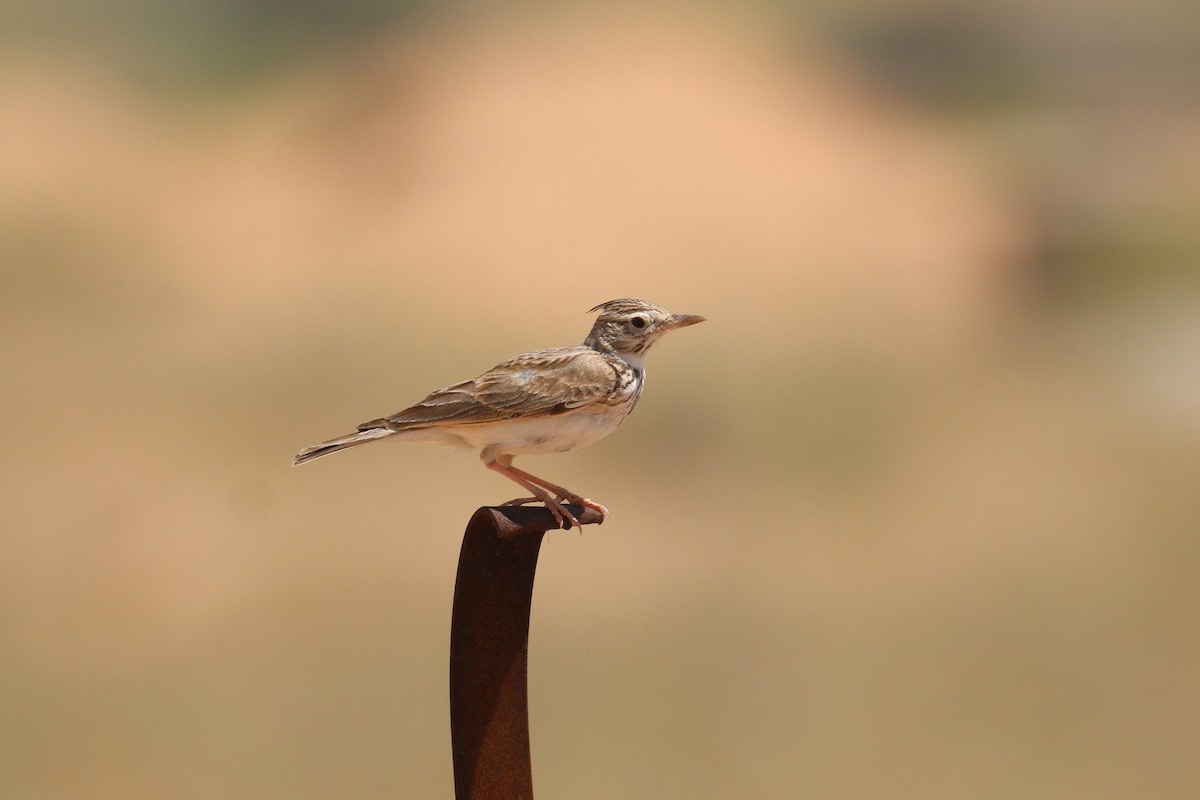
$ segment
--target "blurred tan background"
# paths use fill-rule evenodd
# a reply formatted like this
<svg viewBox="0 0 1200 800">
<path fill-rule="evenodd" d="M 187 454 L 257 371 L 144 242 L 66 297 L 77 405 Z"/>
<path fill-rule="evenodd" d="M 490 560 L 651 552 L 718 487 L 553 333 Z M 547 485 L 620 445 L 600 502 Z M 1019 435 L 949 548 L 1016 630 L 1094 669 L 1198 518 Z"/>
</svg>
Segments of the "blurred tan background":
<svg viewBox="0 0 1200 800">
<path fill-rule="evenodd" d="M 422 446 L 364 448 L 292 470 L 291 454 L 524 350 L 582 341 L 594 303 L 634 295 L 710 319 L 657 346 L 641 406 L 617 433 L 589 450 L 522 463 L 610 506 L 604 527 L 547 538 L 532 615 L 531 692 L 535 785 L 546 798 L 1180 798 L 1200 795 L 1200 72 L 1200 13 L 1194 3 L 1039 2 L 562 4 L 257 2 L 9 2 L 0 36 L 0 322 L 7 446 L 0 489 L 0 796 L 9 799 L 451 797 L 446 668 L 450 604 L 461 529 L 475 506 L 507 500 L 515 489 L 469 456 Z"/>
</svg>

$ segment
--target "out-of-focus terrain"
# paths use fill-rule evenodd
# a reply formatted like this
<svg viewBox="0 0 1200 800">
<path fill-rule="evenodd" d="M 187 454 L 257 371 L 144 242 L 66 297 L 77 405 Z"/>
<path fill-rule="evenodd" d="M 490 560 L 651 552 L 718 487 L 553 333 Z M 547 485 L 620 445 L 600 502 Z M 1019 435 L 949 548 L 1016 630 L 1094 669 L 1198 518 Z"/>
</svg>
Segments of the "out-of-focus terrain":
<svg viewBox="0 0 1200 800">
<path fill-rule="evenodd" d="M 548 5 L 222 4 L 126 2 L 106 5 L 18 2 L 0 38 L 0 355 L 7 445 L 0 489 L 0 795 L 8 799 L 442 797 L 452 795 L 446 681 L 449 611 L 460 532 L 475 506 L 507 500 L 515 490 L 471 456 L 420 446 L 367 447 L 292 470 L 291 454 L 527 349 L 580 342 L 596 302 L 636 295 L 710 320 L 666 339 L 650 358 L 650 385 L 632 419 L 598 446 L 522 465 L 608 504 L 605 526 L 547 538 L 534 602 L 530 675 L 535 780 L 540 796 L 576 798 L 1182 798 L 1200 793 L 1200 279 L 1200 18 L 1188 3 L 947 3 Z"/>
</svg>

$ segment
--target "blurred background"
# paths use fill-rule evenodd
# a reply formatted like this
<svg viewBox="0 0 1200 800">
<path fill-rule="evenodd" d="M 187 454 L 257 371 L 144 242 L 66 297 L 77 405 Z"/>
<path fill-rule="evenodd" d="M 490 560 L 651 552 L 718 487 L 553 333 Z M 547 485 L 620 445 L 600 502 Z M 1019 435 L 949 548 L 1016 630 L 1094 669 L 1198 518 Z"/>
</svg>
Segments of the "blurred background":
<svg viewBox="0 0 1200 800">
<path fill-rule="evenodd" d="M 521 465 L 608 504 L 604 527 L 547 537 L 533 608 L 530 675 L 534 770 L 539 796 L 578 798 L 1182 798 L 1200 794 L 1200 224 L 1200 8 L 1183 0 L 1118 1 L 517 3 L 8 0 L 0 33 L 0 333 L 8 448 L 0 490 L 0 797 L 21 799 L 451 797 L 447 696 L 448 621 L 461 529 L 476 506 L 510 499 L 515 488 L 468 456 L 421 445 L 367 447 L 292 470 L 291 454 L 522 351 L 582 341 L 595 303 L 632 295 L 710 320 L 666 339 L 650 359 L 650 386 L 633 418 L 604 442 L 571 455 L 527 459 Z"/>
</svg>

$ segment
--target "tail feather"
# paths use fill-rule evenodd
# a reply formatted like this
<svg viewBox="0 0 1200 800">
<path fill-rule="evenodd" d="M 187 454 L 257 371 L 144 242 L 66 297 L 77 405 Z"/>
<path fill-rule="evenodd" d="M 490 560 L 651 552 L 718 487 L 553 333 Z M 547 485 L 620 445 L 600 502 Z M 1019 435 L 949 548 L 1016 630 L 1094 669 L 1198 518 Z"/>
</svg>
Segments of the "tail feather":
<svg viewBox="0 0 1200 800">
<path fill-rule="evenodd" d="M 383 438 L 391 435 L 396 432 L 387 428 L 372 428 L 326 441 L 303 449 L 293 458 L 293 467 L 311 460 L 337 451 Z"/>
</svg>

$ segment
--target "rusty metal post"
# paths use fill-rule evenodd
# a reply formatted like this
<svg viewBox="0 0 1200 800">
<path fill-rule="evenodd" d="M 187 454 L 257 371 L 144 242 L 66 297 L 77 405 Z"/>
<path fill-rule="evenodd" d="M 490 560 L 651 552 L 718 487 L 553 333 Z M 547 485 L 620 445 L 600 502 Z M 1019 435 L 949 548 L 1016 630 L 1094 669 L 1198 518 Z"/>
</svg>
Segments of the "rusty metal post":
<svg viewBox="0 0 1200 800">
<path fill-rule="evenodd" d="M 450 656 L 451 729 L 456 800 L 533 800 L 528 718 L 527 661 L 530 606 L 538 556 L 545 531 L 559 527 L 550 512 L 540 506 L 479 507 L 469 522 L 463 538 L 453 603 Z M 602 517 L 594 510 L 570 505 L 571 512 L 582 524 L 602 523 Z"/>
</svg>

